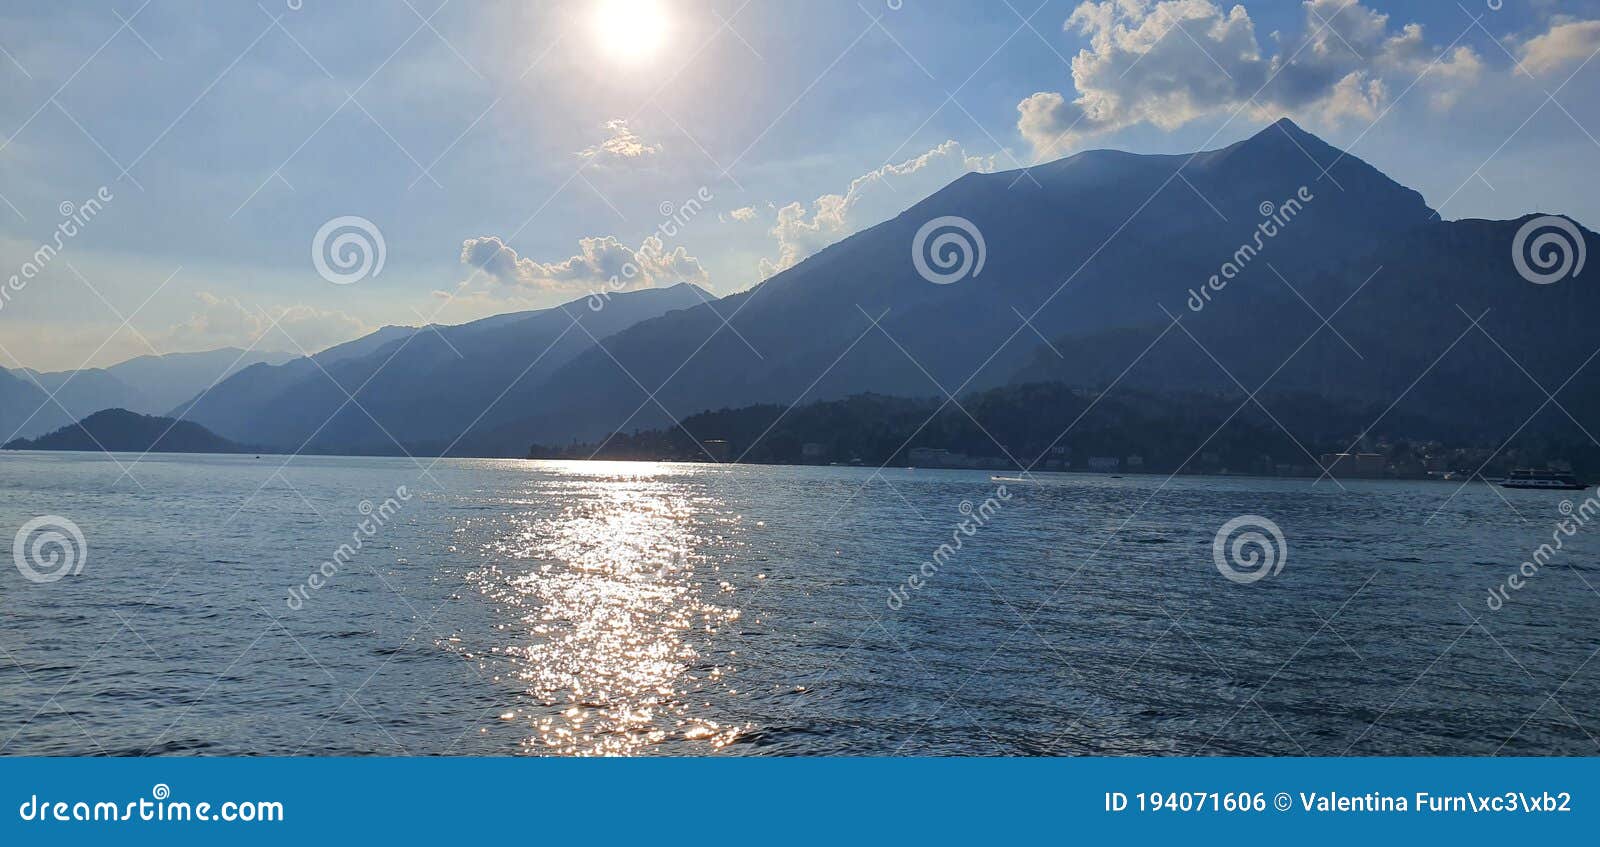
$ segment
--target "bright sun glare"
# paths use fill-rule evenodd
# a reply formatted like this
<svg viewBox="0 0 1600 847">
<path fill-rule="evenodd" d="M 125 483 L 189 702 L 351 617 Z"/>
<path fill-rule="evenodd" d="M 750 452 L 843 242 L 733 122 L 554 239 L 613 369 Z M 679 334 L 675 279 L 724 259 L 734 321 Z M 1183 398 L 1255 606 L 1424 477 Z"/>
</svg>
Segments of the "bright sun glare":
<svg viewBox="0 0 1600 847">
<path fill-rule="evenodd" d="M 659 0 L 598 0 L 592 21 L 595 34 L 600 46 L 612 59 L 625 64 L 642 64 L 655 56 L 665 42 L 670 28 L 670 21 L 663 3 Z"/>
</svg>

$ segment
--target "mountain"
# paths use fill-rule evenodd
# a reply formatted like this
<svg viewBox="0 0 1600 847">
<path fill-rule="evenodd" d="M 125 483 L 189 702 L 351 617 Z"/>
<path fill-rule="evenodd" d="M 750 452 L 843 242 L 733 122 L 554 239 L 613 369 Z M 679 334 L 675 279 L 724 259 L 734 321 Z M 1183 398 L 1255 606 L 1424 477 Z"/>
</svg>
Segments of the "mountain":
<svg viewBox="0 0 1600 847">
<path fill-rule="evenodd" d="M 1245 245 L 1253 245 L 1263 223 L 1291 204 L 1296 212 L 1257 251 L 1259 258 L 1211 309 L 1244 321 L 1255 309 L 1286 311 L 1299 300 L 1281 284 L 1266 285 L 1267 261 L 1294 280 L 1375 250 L 1387 240 L 1438 218 L 1419 194 L 1283 119 L 1236 145 L 1191 156 L 1143 155 L 1097 149 L 1023 171 L 965 175 L 895 218 L 851 236 L 749 291 L 632 327 L 565 366 L 543 387 L 547 408 L 472 443 L 491 455 L 535 440 L 555 443 L 633 427 L 657 427 L 707 408 L 836 398 L 863 392 L 919 397 L 1002 385 L 1031 362 L 1042 341 L 1167 322 L 1161 307 L 1183 313 L 1188 296 Z M 932 285 L 918 273 L 910 253 L 919 229 L 935 218 L 954 215 L 970 221 L 985 241 L 982 273 L 950 285 Z"/>
<path fill-rule="evenodd" d="M 22 368 L 11 371 L 11 375 L 34 386 L 39 392 L 26 412 L 36 414 L 23 430 L 24 435 L 40 434 L 50 431 L 61 424 L 61 420 L 46 420 L 64 417 L 68 423 L 105 408 L 140 406 L 138 392 L 103 369 L 86 369 L 74 372 L 41 372 Z"/>
<path fill-rule="evenodd" d="M 544 401 L 537 387 L 557 368 L 594 346 L 595 342 L 642 321 L 701 304 L 710 296 L 691 284 L 615 294 L 596 311 L 582 299 L 554 308 L 496 316 L 457 326 L 431 326 L 420 329 L 391 328 L 324 353 L 274 366 L 259 365 L 246 369 L 175 410 L 172 416 L 196 421 L 230 438 L 290 450 L 369 453 L 446 452 L 459 435 L 480 422 L 516 419 Z"/>
<path fill-rule="evenodd" d="M 205 352 L 142 356 L 107 368 L 106 372 L 131 387 L 140 397 L 139 405 L 127 407 L 153 414 L 167 411 L 201 391 L 243 369 L 259 363 L 276 364 L 290 360 L 295 355 L 278 351 L 246 350 L 229 347 Z"/>
<path fill-rule="evenodd" d="M 0 368 L 0 437 L 11 438 L 41 434 L 72 422 L 73 416 L 51 401 L 47 392 L 25 376 Z"/>
<path fill-rule="evenodd" d="M 1096 390 L 1115 384 L 1143 391 L 1310 396 L 1296 407 L 1366 410 L 1448 440 L 1560 429 L 1569 437 L 1581 409 L 1600 414 L 1600 367 L 1588 367 L 1600 343 L 1600 289 L 1581 278 L 1534 286 L 1517 271 L 1512 247 L 1535 216 L 1512 221 L 1442 220 L 1419 193 L 1284 119 L 1228 147 L 1189 155 L 1142 155 L 1097 149 L 1024 170 L 963 176 L 895 217 L 840 241 L 747 291 L 714 300 L 688 287 L 618 296 L 596 314 L 580 305 L 363 340 L 349 357 L 246 369 L 181 411 L 227 437 L 289 449 L 412 452 L 521 457 L 531 445 L 598 440 L 615 431 L 664 429 L 705 410 L 828 401 L 860 394 L 939 398 L 1035 381 Z M 965 248 L 976 274 L 935 285 L 919 241 L 939 260 Z M 948 226 L 929 242 L 926 228 L 941 220 Z"/>
<path fill-rule="evenodd" d="M 387 346 L 424 330 L 415 327 L 397 326 L 391 325 L 359 338 L 327 349 L 315 354 L 312 358 L 325 365 L 335 362 L 369 355 Z M 296 358 L 290 355 L 286 360 Z"/>
<path fill-rule="evenodd" d="M 3 449 L 81 451 L 215 453 L 254 452 L 245 447 L 222 438 L 197 424 L 160 417 L 142 415 L 122 409 L 110 409 L 93 414 L 82 420 L 35 439 L 18 439 L 5 444 Z"/>
<path fill-rule="evenodd" d="M 1512 260 L 1517 233 L 1541 216 L 1529 215 L 1514 221 L 1434 221 L 1399 233 L 1369 253 L 1295 277 L 1240 277 L 1240 303 L 1232 286 L 1197 314 L 1183 309 L 1182 329 L 1162 334 L 1165 323 L 1058 338 L 1011 377 L 1016 381 L 1058 381 L 1100 387 L 1118 379 L 1126 388 L 1154 390 L 1305 390 L 1348 403 L 1379 401 L 1390 407 L 1388 416 L 1431 422 L 1410 435 L 1451 439 L 1505 437 L 1524 425 L 1535 431 L 1553 426 L 1591 440 L 1566 414 L 1580 421 L 1600 417 L 1600 369 L 1593 360 L 1600 347 L 1600 290 L 1580 277 L 1549 285 L 1533 285 L 1520 276 Z M 1253 300 L 1258 288 L 1290 291 L 1289 284 L 1306 300 Z M 1582 229 L 1588 253 L 1600 246 L 1600 236 Z"/>
<path fill-rule="evenodd" d="M 12 415 L 21 417 L 1 435 L 14 433 L 26 437 L 44 433 L 104 409 L 121 408 L 149 414 L 164 412 L 243 368 L 258 363 L 280 363 L 293 357 L 286 353 L 226 348 L 207 352 L 143 356 L 105 368 L 87 368 L 74 371 L 44 372 L 23 368 L 7 372 L 10 376 L 30 384 L 38 392 L 29 392 L 26 399 L 19 395 L 6 404 Z"/>
</svg>

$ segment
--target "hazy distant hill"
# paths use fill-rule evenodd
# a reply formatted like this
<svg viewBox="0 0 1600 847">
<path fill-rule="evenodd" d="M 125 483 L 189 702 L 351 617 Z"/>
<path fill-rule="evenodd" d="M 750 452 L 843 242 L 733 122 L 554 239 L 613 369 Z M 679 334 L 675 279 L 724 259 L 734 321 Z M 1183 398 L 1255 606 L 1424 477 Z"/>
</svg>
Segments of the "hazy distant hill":
<svg viewBox="0 0 1600 847">
<path fill-rule="evenodd" d="M 48 432 L 73 420 L 73 416 L 50 401 L 48 393 L 33 382 L 8 370 L 0 368 L 0 438 L 27 436 Z"/>
<path fill-rule="evenodd" d="M 217 453 L 251 452 L 248 448 L 220 437 L 197 424 L 160 417 L 142 415 L 122 409 L 111 409 L 96 413 L 82 420 L 35 439 L 18 439 L 4 445 L 4 449 L 79 451 Z"/>
<path fill-rule="evenodd" d="M 441 451 L 476 422 L 502 421 L 522 416 L 543 402 L 537 387 L 555 370 L 602 339 L 644 320 L 700 304 L 711 296 L 690 284 L 613 294 L 601 310 L 591 310 L 582 299 L 561 307 L 493 317 L 463 325 L 417 329 L 392 328 L 309 359 L 300 358 L 277 366 L 258 365 L 241 372 L 173 413 L 238 440 L 312 452 L 399 452 L 397 441 L 409 451 Z"/>
<path fill-rule="evenodd" d="M 61 425 L 105 409 L 120 408 L 148 414 L 162 413 L 243 368 L 259 363 L 280 363 L 293 357 L 286 353 L 226 348 L 207 352 L 141 356 L 110 367 L 54 372 L 42 372 L 26 368 L 5 372 L 37 390 L 20 392 L 0 386 L 0 423 L 10 422 L 0 437 L 19 435 L 29 437 L 52 431 Z"/>
<path fill-rule="evenodd" d="M 108 373 L 132 387 L 142 399 L 140 405 L 127 408 L 152 414 L 163 413 L 208 387 L 247 367 L 260 363 L 277 364 L 294 358 L 294 354 L 274 351 L 246 350 L 233 347 L 197 353 L 176 353 L 159 356 L 143 356 L 106 368 Z"/>
</svg>

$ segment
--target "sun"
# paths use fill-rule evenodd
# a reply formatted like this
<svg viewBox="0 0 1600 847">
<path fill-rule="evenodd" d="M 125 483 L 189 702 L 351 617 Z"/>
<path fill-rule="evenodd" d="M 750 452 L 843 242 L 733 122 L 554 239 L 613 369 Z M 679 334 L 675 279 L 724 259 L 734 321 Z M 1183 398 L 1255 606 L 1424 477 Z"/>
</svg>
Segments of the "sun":
<svg viewBox="0 0 1600 847">
<path fill-rule="evenodd" d="M 657 55 L 666 42 L 671 29 L 671 20 L 664 3 L 659 0 L 598 0 L 592 16 L 592 27 L 599 46 L 604 53 L 617 62 L 630 65 L 644 64 Z"/>
</svg>

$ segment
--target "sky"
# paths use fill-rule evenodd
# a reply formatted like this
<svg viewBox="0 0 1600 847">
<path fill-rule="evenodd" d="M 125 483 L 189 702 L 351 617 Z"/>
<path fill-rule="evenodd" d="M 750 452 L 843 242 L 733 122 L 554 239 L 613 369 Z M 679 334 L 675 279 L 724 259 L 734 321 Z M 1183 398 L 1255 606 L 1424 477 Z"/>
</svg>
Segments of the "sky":
<svg viewBox="0 0 1600 847">
<path fill-rule="evenodd" d="M 1600 0 L 1328 0 L 1231 3 L 1195 0 L 929 2 L 906 0 L 781 3 L 764 0 L 574 0 L 556 3 L 437 0 L 203 2 L 198 0 L 11 2 L 0 8 L 0 366 L 59 370 L 110 365 L 137 355 L 239 347 L 312 352 L 390 324 L 453 323 L 578 299 L 598 290 L 694 282 L 718 297 L 745 289 L 849 234 L 890 217 L 969 170 L 1012 170 L 1096 147 L 1169 154 L 1226 146 L 1284 115 L 1419 191 L 1446 219 L 1561 213 L 1600 229 Z"/>
</svg>

